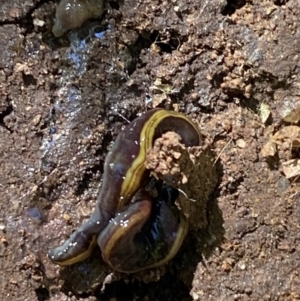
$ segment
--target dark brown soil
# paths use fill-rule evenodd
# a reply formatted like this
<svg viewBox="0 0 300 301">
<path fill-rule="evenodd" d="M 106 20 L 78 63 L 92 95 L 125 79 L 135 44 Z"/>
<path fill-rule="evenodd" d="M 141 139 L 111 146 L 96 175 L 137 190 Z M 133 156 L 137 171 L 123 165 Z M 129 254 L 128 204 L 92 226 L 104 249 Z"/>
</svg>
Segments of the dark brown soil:
<svg viewBox="0 0 300 301">
<path fill-rule="evenodd" d="M 272 135 L 285 126 L 280 113 L 284 106 L 299 101 L 300 89 L 299 51 L 300 47 L 300 2 L 296 0 L 214 0 L 140 1 L 108 2 L 102 20 L 94 20 L 58 39 L 51 32 L 55 10 L 56 1 L 36 0 L 2 0 L 0 6 L 0 164 L 1 168 L 0 183 L 0 300 L 206 300 L 300 300 L 300 198 L 298 177 L 286 177 L 281 164 L 289 158 L 299 158 L 299 153 L 294 153 L 286 142 L 273 157 L 260 152 Z M 217 158 L 219 182 L 208 203 L 207 216 L 211 231 L 191 231 L 179 254 L 167 266 L 135 275 L 113 274 L 102 261 L 98 250 L 85 262 L 61 271 L 46 258 L 48 250 L 64 241 L 92 212 L 101 180 L 105 156 L 116 136 L 127 122 L 134 119 L 138 114 L 158 105 L 163 108 L 178 110 L 193 118 L 210 141 Z"/>
</svg>

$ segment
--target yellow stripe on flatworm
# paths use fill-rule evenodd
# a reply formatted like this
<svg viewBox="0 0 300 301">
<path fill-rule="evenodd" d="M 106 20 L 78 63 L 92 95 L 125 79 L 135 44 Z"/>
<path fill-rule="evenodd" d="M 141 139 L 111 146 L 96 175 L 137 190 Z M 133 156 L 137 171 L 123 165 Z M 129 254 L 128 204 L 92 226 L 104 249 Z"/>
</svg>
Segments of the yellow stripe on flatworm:
<svg viewBox="0 0 300 301">
<path fill-rule="evenodd" d="M 112 233 L 112 234 L 110 238 L 105 245 L 104 249 L 102 251 L 102 255 L 104 260 L 111 265 L 112 269 L 120 271 L 117 267 L 110 263 L 109 258 L 114 247 L 114 246 L 120 242 L 120 238 L 128 233 L 130 233 L 132 228 L 135 229 L 136 225 L 140 223 L 140 221 L 145 219 L 145 215 L 141 212 L 139 211 L 134 214 L 130 214 L 128 218 L 128 225 L 127 223 L 126 228 L 125 230 L 123 226 L 115 227 L 116 230 Z"/>
<path fill-rule="evenodd" d="M 166 263 L 172 259 L 177 253 L 182 244 L 182 243 L 185 238 L 188 231 L 189 224 L 187 219 L 182 213 L 180 223 L 178 230 L 176 234 L 176 239 L 174 243 L 173 242 L 172 247 L 168 254 L 161 260 L 151 265 L 142 268 L 136 271 L 133 272 L 136 272 L 145 269 L 154 268 L 158 267 Z"/>
<path fill-rule="evenodd" d="M 120 239 L 124 234 L 124 227 L 118 227 L 106 244 L 102 254 L 106 263 L 110 264 L 111 268 L 120 272 L 129 273 L 133 273 L 141 271 L 146 269 L 158 267 L 166 263 L 172 259 L 177 253 L 182 244 L 182 243 L 186 236 L 188 229 L 188 221 L 185 216 L 182 215 L 181 218 L 178 230 L 176 234 L 176 239 L 172 245 L 172 247 L 168 253 L 164 258 L 159 261 L 149 265 L 145 265 L 139 268 L 134 268 L 131 270 L 124 270 L 116 266 L 109 261 L 109 257 L 114 247 L 115 243 L 119 243 Z M 129 217 L 129 223 L 127 227 L 126 233 L 130 232 L 130 228 L 132 227 L 134 228 L 136 224 L 138 224 L 142 218 L 140 212 L 139 212 Z M 108 257 L 106 258 L 105 254 L 108 254 Z"/>
<path fill-rule="evenodd" d="M 176 112 L 172 111 L 163 110 L 159 110 L 153 114 L 144 125 L 141 131 L 140 136 L 140 141 L 137 142 L 140 144 L 140 150 L 138 155 L 127 172 L 123 181 L 120 194 L 122 198 L 119 203 L 117 209 L 119 210 L 125 206 L 128 200 L 128 199 L 132 197 L 132 192 L 135 192 L 138 188 L 140 184 L 141 178 L 145 171 L 145 167 L 144 163 L 146 159 L 147 151 L 152 147 L 155 131 L 159 125 L 165 118 L 172 117 L 179 118 L 184 120 L 194 127 L 197 132 L 199 131 L 190 119 L 181 113 Z M 176 129 L 173 130 L 176 132 Z"/>
<path fill-rule="evenodd" d="M 97 236 L 95 235 L 93 236 L 88 249 L 82 253 L 81 253 L 76 256 L 67 259 L 63 261 L 54 262 L 56 261 L 52 260 L 53 262 L 60 265 L 61 266 L 67 266 L 72 265 L 76 263 L 84 260 L 88 258 L 91 254 L 97 242 Z"/>
</svg>

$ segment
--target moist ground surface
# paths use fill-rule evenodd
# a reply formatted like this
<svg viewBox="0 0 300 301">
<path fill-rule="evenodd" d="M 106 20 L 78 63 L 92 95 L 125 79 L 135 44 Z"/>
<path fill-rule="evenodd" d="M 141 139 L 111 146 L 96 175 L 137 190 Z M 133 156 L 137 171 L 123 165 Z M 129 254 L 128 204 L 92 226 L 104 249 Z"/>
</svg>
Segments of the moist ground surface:
<svg viewBox="0 0 300 301">
<path fill-rule="evenodd" d="M 7 300 L 290 300 L 300 300 L 300 233 L 300 197 L 297 176 L 288 177 L 283 172 L 282 164 L 292 158 L 299 158 L 297 146 L 292 153 L 289 137 L 278 140 L 272 157 L 260 151 L 276 131 L 290 125 L 282 120 L 282 112 L 299 101 L 300 2 L 296 0 L 226 0 L 128 1 L 106 3 L 106 10 L 101 20 L 92 20 L 78 31 L 73 31 L 58 39 L 51 32 L 56 3 L 52 0 L 13 1 L 3 0 L 0 5 L 0 196 L 0 300 Z M 89 216 L 93 209 L 101 181 L 105 156 L 116 136 L 127 123 L 146 110 L 157 106 L 180 111 L 194 119 L 210 141 L 219 166 L 219 181 L 207 210 L 211 233 L 191 232 L 178 255 L 170 264 L 155 271 L 149 270 L 140 275 L 126 276 L 112 273 L 102 261 L 98 250 L 88 261 L 63 271 L 49 261 L 46 255 L 50 248 L 58 245 Z M 102 282 L 108 283 L 102 290 Z"/>
</svg>

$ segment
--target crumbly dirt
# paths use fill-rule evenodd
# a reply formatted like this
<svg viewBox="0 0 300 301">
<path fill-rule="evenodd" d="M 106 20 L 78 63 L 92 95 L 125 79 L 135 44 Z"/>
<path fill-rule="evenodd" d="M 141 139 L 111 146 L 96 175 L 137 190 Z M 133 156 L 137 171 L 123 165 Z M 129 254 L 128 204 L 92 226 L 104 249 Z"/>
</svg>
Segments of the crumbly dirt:
<svg viewBox="0 0 300 301">
<path fill-rule="evenodd" d="M 0 164 L 1 168 L 0 181 L 0 300 L 271 300 L 300 300 L 300 233 L 300 198 L 298 177 L 287 177 L 282 167 L 284 160 L 299 158 L 299 152 L 292 152 L 288 145 L 283 145 L 271 156 L 260 152 L 273 135 L 288 124 L 282 120 L 281 108 L 299 101 L 300 2 L 296 0 L 218 0 L 136 1 L 108 2 L 102 20 L 93 20 L 58 39 L 51 33 L 56 2 L 43 0 L 3 0 L 0 5 Z M 150 270 L 141 275 L 116 275 L 105 266 L 97 249 L 90 260 L 63 271 L 51 263 L 46 255 L 50 248 L 59 244 L 90 215 L 95 204 L 97 192 L 101 183 L 104 159 L 116 136 L 127 122 L 146 110 L 157 105 L 182 112 L 194 119 L 210 141 L 219 165 L 218 183 L 208 202 L 207 217 L 224 233 L 221 243 L 215 233 L 191 232 L 179 253 L 162 271 Z M 201 246 L 212 246 L 213 250 L 200 254 Z"/>
<path fill-rule="evenodd" d="M 180 194 L 176 203 L 179 210 L 188 218 L 190 226 L 190 230 L 200 229 L 204 229 L 212 234 L 209 224 L 216 224 L 208 219 L 208 212 L 207 203 L 211 201 L 209 198 L 216 187 L 221 170 L 217 171 L 216 159 L 211 149 L 210 143 L 204 144 L 203 140 L 200 146 L 188 147 L 182 144 L 182 138 L 176 132 L 167 132 L 159 138 L 155 140 L 152 148 L 148 150 L 145 166 L 156 179 L 160 179 L 169 185 L 179 190 Z M 222 229 L 217 229 L 220 237 L 216 242 L 216 246 L 221 243 L 223 233 Z"/>
</svg>

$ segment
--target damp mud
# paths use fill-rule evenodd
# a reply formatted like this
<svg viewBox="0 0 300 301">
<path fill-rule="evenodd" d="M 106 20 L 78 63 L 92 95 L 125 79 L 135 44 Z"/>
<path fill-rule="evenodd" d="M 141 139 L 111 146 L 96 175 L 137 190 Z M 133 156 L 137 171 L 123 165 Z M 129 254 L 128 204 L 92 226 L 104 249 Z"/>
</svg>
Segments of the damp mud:
<svg viewBox="0 0 300 301">
<path fill-rule="evenodd" d="M 86 21 L 57 38 L 52 32 L 57 2 L 40 0 L 6 1 L 0 3 L 0 196 L 0 299 L 13 301 L 103 300 L 300 300 L 300 233 L 300 207 L 299 96 L 300 2 L 295 0 L 265 0 L 139 1 L 134 0 L 105 2 L 103 15 Z M 216 168 L 216 184 L 205 206 L 205 227 L 191 229 L 177 255 L 165 266 L 131 275 L 113 272 L 103 262 L 97 248 L 88 260 L 65 269 L 55 266 L 46 255 L 48 251 L 61 243 L 88 218 L 93 210 L 102 178 L 105 158 L 119 132 L 131 121 L 144 112 L 155 107 L 176 110 L 192 118 L 204 135 L 214 159 L 212 168 Z"/>
</svg>

